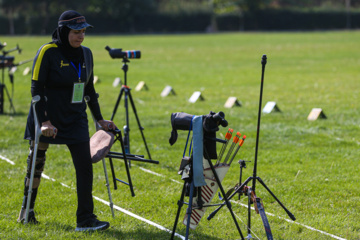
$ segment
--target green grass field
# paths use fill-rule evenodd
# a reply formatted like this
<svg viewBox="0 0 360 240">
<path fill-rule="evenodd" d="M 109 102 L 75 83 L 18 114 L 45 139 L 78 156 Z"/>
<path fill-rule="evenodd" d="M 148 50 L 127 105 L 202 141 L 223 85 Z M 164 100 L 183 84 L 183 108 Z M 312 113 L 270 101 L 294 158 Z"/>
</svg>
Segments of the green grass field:
<svg viewBox="0 0 360 240">
<path fill-rule="evenodd" d="M 268 60 L 265 72 L 263 107 L 267 101 L 275 101 L 282 112 L 278 113 L 262 114 L 258 161 L 258 174 L 272 191 L 297 218 L 294 223 L 261 185 L 257 184 L 256 193 L 263 201 L 266 212 L 273 214 L 267 216 L 275 239 L 360 239 L 360 212 L 359 141 L 360 119 L 359 105 L 360 87 L 359 75 L 360 63 L 360 31 L 271 33 L 241 33 L 173 35 L 103 36 L 92 36 L 90 30 L 84 44 L 92 49 L 95 61 L 95 73 L 101 81 L 95 84 L 100 100 L 103 116 L 110 119 L 121 87 L 112 87 L 113 80 L 119 76 L 124 82 L 121 59 L 111 59 L 105 47 L 142 50 L 142 58 L 130 60 L 127 83 L 133 89 L 132 94 L 144 133 L 152 158 L 159 161 L 160 165 L 132 162 L 131 174 L 136 196 L 132 197 L 128 187 L 122 183 L 115 191 L 111 182 L 114 204 L 133 213 L 168 229 L 172 229 L 182 188 L 181 179 L 177 173 L 186 140 L 187 131 L 179 131 L 178 141 L 172 147 L 168 142 L 171 130 L 170 115 L 174 112 L 184 112 L 202 116 L 212 111 L 223 111 L 231 128 L 248 136 L 236 159 L 250 160 L 243 173 L 246 178 L 252 175 L 254 160 L 261 73 L 261 56 L 266 53 Z M 0 117 L 0 239 L 170 239 L 170 233 L 117 210 L 113 219 L 109 207 L 95 199 L 95 212 L 101 220 L 111 221 L 111 229 L 100 233 L 86 234 L 74 232 L 76 204 L 75 173 L 67 147 L 53 144 L 48 151 L 44 174 L 55 180 L 42 179 L 35 210 L 41 224 L 37 226 L 23 225 L 16 222 L 22 199 L 28 144 L 23 138 L 27 114 L 30 104 L 30 75 L 23 76 L 23 71 L 31 62 L 18 67 L 14 83 L 14 103 L 16 115 L 9 114 L 9 101 L 5 95 L 4 113 Z M 240 239 L 228 210 L 224 207 L 210 222 L 205 218 L 214 208 L 210 208 L 196 230 L 190 230 L 190 239 Z M 17 37 L 1 36 L 0 41 L 8 44 L 6 51 L 19 44 L 22 54 L 12 52 L 16 63 L 33 57 L 40 46 L 51 38 L 27 36 Z M 130 107 L 130 125 L 131 153 L 147 155 L 133 112 Z M 98 163 L 94 167 L 94 196 L 108 201 L 102 164 Z M 243 196 L 240 201 L 233 201 L 232 205 L 242 231 L 246 237 L 247 208 L 242 205 L 248 202 Z M 224 189 L 232 188 L 239 179 L 239 165 L 234 161 L 223 182 Z M 260 216 L 252 211 L 252 236 L 261 239 L 266 239 Z M 327 118 L 309 122 L 307 118 L 312 108 L 322 108 Z M 122 99 L 114 120 L 121 130 L 125 122 L 125 111 Z M 122 161 L 114 160 L 117 177 L 126 181 L 125 167 Z M 228 96 L 235 96 L 242 103 L 242 107 L 223 108 Z M 190 104 L 188 100 L 194 91 L 201 91 L 205 100 Z M 162 98 L 159 93 L 169 84 L 177 94 Z M 135 91 L 135 86 L 144 80 L 149 90 Z M 185 226 L 179 222 L 176 232 L 185 237 Z M 12 88 L 5 68 L 5 82 L 10 94 Z M 221 128 L 216 137 L 223 138 L 228 128 Z M 184 206 L 180 215 L 181 222 L 187 210 Z M 91 132 L 95 133 L 93 123 L 89 120 Z M 120 151 L 120 144 L 115 144 L 113 150 Z M 152 174 L 144 170 L 150 170 L 160 175 Z M 108 164 L 108 174 L 112 176 Z"/>
</svg>

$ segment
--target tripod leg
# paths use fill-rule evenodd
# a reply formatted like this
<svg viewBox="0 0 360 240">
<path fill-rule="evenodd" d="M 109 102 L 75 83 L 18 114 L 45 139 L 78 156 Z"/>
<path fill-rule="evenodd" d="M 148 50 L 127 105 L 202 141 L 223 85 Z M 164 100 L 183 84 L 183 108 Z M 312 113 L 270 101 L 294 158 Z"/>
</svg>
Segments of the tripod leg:
<svg viewBox="0 0 360 240">
<path fill-rule="evenodd" d="M 294 215 L 283 205 L 280 201 L 272 192 L 261 179 L 260 177 L 256 177 L 256 178 L 264 187 L 273 197 L 286 212 L 291 219 L 295 221 L 296 219 Z"/>
<path fill-rule="evenodd" d="M 242 166 L 240 166 L 240 170 L 239 183 L 239 187 L 241 185 L 242 177 Z M 238 195 L 238 200 L 240 200 L 241 194 L 241 192 L 239 192 Z"/>
<path fill-rule="evenodd" d="M 115 173 L 113 165 L 112 158 L 109 158 L 110 165 L 113 179 L 114 187 L 115 190 L 117 190 L 117 185 Z"/>
<path fill-rule="evenodd" d="M 112 115 L 110 120 L 113 121 L 114 117 L 116 112 L 121 99 L 121 97 L 124 91 L 124 90 L 123 86 L 120 91 L 120 93 L 116 102 Z"/>
<path fill-rule="evenodd" d="M 121 144 L 122 149 L 125 163 L 126 170 L 128 178 L 130 190 L 133 197 L 135 196 L 135 193 L 134 192 L 132 183 L 129 169 L 128 162 L 125 151 L 124 144 L 122 138 L 121 132 L 119 132 L 120 137 L 119 137 Z"/>
<path fill-rule="evenodd" d="M 112 214 L 113 217 L 115 217 L 114 215 L 113 204 L 112 197 L 110 189 L 109 179 L 108 176 L 106 166 L 105 158 L 102 159 L 104 171 L 105 174 L 106 184 L 108 192 L 110 207 Z"/>
<path fill-rule="evenodd" d="M 129 137 L 130 132 L 130 128 L 128 104 L 128 95 L 130 94 L 130 90 L 128 89 L 125 90 L 125 95 L 124 100 L 125 110 L 126 124 L 124 127 L 124 147 L 126 152 L 123 153 L 129 154 L 130 152 L 130 135 Z M 131 163 L 129 160 L 129 164 L 131 168 Z"/>
<path fill-rule="evenodd" d="M 140 121 L 137 114 L 136 108 L 131 95 L 130 90 L 128 93 L 131 105 L 132 105 L 133 111 L 137 121 L 142 137 L 147 153 L 150 160 L 152 159 L 150 153 L 150 152 L 147 145 L 144 134 L 143 133 L 144 128 L 141 126 Z"/>
<path fill-rule="evenodd" d="M 187 214 L 187 218 L 186 231 L 185 240 L 187 240 L 189 235 L 190 224 L 192 211 L 192 204 L 194 192 L 194 181 L 192 181 L 191 184 L 190 189 L 189 204 L 186 212 Z"/>
<path fill-rule="evenodd" d="M 174 237 L 178 221 L 181 209 L 183 205 L 184 197 L 185 193 L 186 183 L 184 183 L 182 191 L 180 200 L 178 202 L 178 209 L 176 217 L 173 228 L 172 234 L 170 239 L 172 240 Z"/>
<path fill-rule="evenodd" d="M 10 106 L 10 112 L 12 108 L 14 115 L 16 113 L 15 110 L 12 100 L 12 98 L 11 98 L 9 93 L 5 84 L 3 85 L 9 100 Z"/>
</svg>

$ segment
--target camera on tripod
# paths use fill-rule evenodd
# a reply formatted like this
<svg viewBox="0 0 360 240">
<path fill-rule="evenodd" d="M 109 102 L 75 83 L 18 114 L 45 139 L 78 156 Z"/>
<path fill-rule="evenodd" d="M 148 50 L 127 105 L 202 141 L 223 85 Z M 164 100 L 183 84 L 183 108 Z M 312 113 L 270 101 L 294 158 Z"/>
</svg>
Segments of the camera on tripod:
<svg viewBox="0 0 360 240">
<path fill-rule="evenodd" d="M 2 49 L 7 46 L 6 42 L 2 43 L 0 41 L 0 52 L 1 50 L 3 55 L 0 55 L 0 69 L 2 72 L 2 79 L 0 85 L 0 114 L 4 113 L 3 112 L 4 100 L 4 90 L 9 100 L 10 106 L 10 112 L 12 109 L 13 113 L 16 113 L 15 110 L 12 100 L 14 95 L 14 73 L 16 70 L 18 68 L 16 67 L 28 62 L 33 61 L 33 58 L 18 63 L 14 63 L 15 56 L 8 56 L 8 54 L 14 51 L 18 51 L 19 55 L 22 51 L 19 47 L 19 45 L 16 45 L 16 47 L 6 51 Z M 8 68 L 9 76 L 12 87 L 11 96 L 5 84 L 4 79 L 4 72 L 5 68 Z"/>
<path fill-rule="evenodd" d="M 135 59 L 139 59 L 141 58 L 141 54 L 140 50 L 134 50 L 122 51 L 122 50 L 120 47 L 119 49 L 111 48 L 108 46 L 105 47 L 105 49 L 110 52 L 109 53 L 112 58 L 120 58 Z"/>
</svg>

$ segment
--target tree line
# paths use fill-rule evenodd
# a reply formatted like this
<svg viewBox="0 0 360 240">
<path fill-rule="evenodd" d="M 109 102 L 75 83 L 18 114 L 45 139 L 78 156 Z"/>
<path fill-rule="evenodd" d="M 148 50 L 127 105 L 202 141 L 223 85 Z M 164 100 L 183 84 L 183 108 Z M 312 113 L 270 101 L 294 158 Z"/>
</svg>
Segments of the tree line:
<svg viewBox="0 0 360 240">
<path fill-rule="evenodd" d="M 174 31 L 196 31 L 202 28 L 212 31 L 222 30 L 219 25 L 233 25 L 240 30 L 246 30 L 245 18 L 255 19 L 264 10 L 278 11 L 303 12 L 311 11 L 344 12 L 348 17 L 360 7 L 360 0 L 245 0 L 76 0 L 64 0 L 60 1 L 50 0 L 0 0 L 0 24 L 1 34 L 49 34 L 56 26 L 59 15 L 65 10 L 72 9 L 84 14 L 87 18 L 97 22 L 100 27 L 96 30 L 100 33 L 110 32 L 119 33 L 127 33 L 143 31 L 147 32 L 171 31 L 170 23 L 175 24 Z M 165 20 L 169 26 L 160 25 Z M 238 21 L 238 23 L 230 22 L 229 18 L 233 21 Z"/>
</svg>

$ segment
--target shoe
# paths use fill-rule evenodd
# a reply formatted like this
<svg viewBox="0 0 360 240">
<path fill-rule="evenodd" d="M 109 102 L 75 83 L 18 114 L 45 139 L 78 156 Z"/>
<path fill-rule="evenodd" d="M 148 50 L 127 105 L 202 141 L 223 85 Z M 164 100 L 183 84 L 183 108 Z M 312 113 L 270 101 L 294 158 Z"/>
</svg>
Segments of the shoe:
<svg viewBox="0 0 360 240">
<path fill-rule="evenodd" d="M 101 221 L 95 218 L 91 218 L 90 220 L 85 221 L 85 223 L 78 223 L 76 228 L 75 231 L 97 231 L 106 230 L 108 227 L 109 229 L 110 224 L 109 222 Z"/>
<path fill-rule="evenodd" d="M 40 222 L 36 220 L 34 211 L 32 210 L 33 211 L 29 211 L 28 218 L 28 223 L 35 224 L 39 224 Z M 23 223 L 25 220 L 25 214 L 26 210 L 27 209 L 23 208 L 21 210 L 17 221 Z"/>
</svg>

